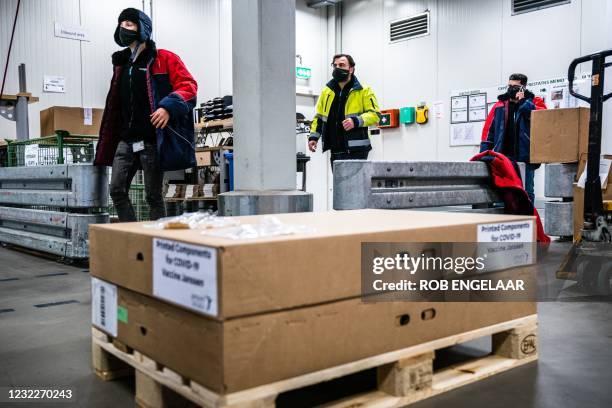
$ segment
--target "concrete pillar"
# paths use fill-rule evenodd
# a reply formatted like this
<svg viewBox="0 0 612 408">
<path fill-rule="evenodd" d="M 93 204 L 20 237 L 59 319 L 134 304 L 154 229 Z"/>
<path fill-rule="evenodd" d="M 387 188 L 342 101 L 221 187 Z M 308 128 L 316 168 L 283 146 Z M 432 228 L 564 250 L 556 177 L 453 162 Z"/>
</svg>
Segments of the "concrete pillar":
<svg viewBox="0 0 612 408">
<path fill-rule="evenodd" d="M 612 154 L 612 100 L 609 100 L 604 103 L 602 130 L 602 145 L 601 154 Z M 605 39 L 606 37 L 605 49 L 612 49 L 612 0 L 607 0 L 606 5 L 606 28 Z M 612 92 L 612 68 L 607 68 L 605 80 L 606 81 L 605 92 L 608 93 Z M 608 58 L 607 61 L 612 60 L 612 58 Z"/>
<path fill-rule="evenodd" d="M 234 133 L 234 181 L 235 191 L 219 195 L 219 212 L 225 215 L 242 215 L 281 212 L 312 211 L 312 194 L 296 191 L 295 103 L 295 0 L 240 0 L 232 2 L 232 47 L 233 69 Z"/>
</svg>

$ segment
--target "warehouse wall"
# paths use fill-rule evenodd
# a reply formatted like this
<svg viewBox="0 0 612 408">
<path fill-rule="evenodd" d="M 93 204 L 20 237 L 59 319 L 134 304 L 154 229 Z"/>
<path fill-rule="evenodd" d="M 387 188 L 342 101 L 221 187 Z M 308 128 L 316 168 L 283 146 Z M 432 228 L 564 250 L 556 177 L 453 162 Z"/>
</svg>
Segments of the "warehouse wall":
<svg viewBox="0 0 612 408">
<path fill-rule="evenodd" d="M 41 98 L 39 103 L 30 105 L 30 137 L 40 136 L 39 111 L 53 105 L 69 106 L 103 107 L 112 72 L 110 55 L 119 49 L 112 38 L 119 12 L 126 7 L 142 8 L 153 17 L 153 36 L 159 47 L 172 50 L 182 58 L 199 83 L 198 100 L 202 102 L 214 97 L 232 93 L 231 0 L 110 0 L 22 0 L 5 90 L 8 95 L 18 92 L 17 65 L 22 62 L 27 64 L 28 91 Z M 296 81 L 301 93 L 313 92 L 315 96 L 297 96 L 297 110 L 311 119 L 317 95 L 330 73 L 327 62 L 334 50 L 328 50 L 327 37 L 327 10 L 307 8 L 305 0 L 297 0 L 296 5 L 296 53 L 301 55 L 303 65 L 312 68 L 312 79 Z M 315 154 L 309 164 L 308 190 L 315 194 L 315 210 L 325 210 L 331 195 L 327 156 Z M 1 0 L 0 5 L 0 61 L 5 62 L 17 0 Z M 89 31 L 90 41 L 84 42 L 54 37 L 54 22 L 83 27 Z M 64 76 L 66 80 L 66 93 L 42 93 L 44 74 Z M 15 123 L 0 118 L 0 138 L 15 139 Z M 297 151 L 307 151 L 306 135 L 296 136 Z"/>
<path fill-rule="evenodd" d="M 29 114 L 31 138 L 40 136 L 39 111 L 55 105 L 70 106 L 103 107 L 112 71 L 110 59 L 111 53 L 118 49 L 112 38 L 118 13 L 127 6 L 140 7 L 143 2 L 135 0 L 107 0 L 103 2 L 80 0 L 22 0 L 4 92 L 9 95 L 18 92 L 18 82 L 17 65 L 23 62 L 26 66 L 28 91 L 40 98 L 40 102 L 30 105 Z M 0 58 L 3 72 L 17 0 L 1 0 L 0 5 Z M 81 42 L 54 36 L 54 22 L 76 26 L 82 25 L 89 30 L 90 42 Z M 66 93 L 42 93 L 44 74 L 64 76 L 66 80 Z M 2 118 L 0 122 L 0 138 L 15 138 L 15 124 Z"/>
<path fill-rule="evenodd" d="M 573 0 L 571 4 L 511 17 L 511 0 L 345 0 L 343 8 L 342 49 L 356 57 L 358 75 L 361 80 L 373 86 L 384 108 L 392 108 L 413 105 L 421 101 L 444 101 L 444 119 L 432 119 L 428 125 L 403 127 L 384 131 L 373 157 L 388 160 L 419 160 L 464 161 L 478 151 L 476 146 L 449 147 L 449 97 L 452 90 L 495 86 L 505 81 L 510 73 L 517 71 L 527 73 L 532 80 L 566 75 L 568 65 L 573 58 L 604 48 L 606 40 L 606 8 L 612 3 L 608 0 Z M 388 42 L 388 25 L 390 21 L 407 17 L 426 10 L 431 10 L 431 35 L 393 44 Z M 536 195 L 543 196 L 543 168 L 538 173 Z"/>
</svg>

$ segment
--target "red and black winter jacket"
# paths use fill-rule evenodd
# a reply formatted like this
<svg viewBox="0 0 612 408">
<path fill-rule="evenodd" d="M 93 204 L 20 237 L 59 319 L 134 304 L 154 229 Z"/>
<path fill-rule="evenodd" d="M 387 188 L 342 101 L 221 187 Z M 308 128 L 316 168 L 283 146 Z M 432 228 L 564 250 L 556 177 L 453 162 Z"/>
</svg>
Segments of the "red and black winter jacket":
<svg viewBox="0 0 612 408">
<path fill-rule="evenodd" d="M 154 41 L 149 40 L 146 45 L 150 50 L 150 59 L 147 64 L 147 88 L 151 112 L 161 107 L 168 111 L 170 118 L 167 126 L 163 129 L 156 129 L 156 136 L 158 157 L 161 168 L 167 171 L 184 169 L 196 166 L 195 155 L 194 124 L 192 111 L 196 104 L 197 83 L 188 71 L 181 59 L 175 54 L 169 51 L 161 49 L 156 49 Z M 123 68 L 129 60 L 132 52 L 127 48 L 113 54 L 112 59 L 114 71 L 102 119 L 94 164 L 99 165 L 111 166 L 117 146 L 121 138 L 120 79 Z"/>
<path fill-rule="evenodd" d="M 515 124 L 517 151 L 517 157 L 511 158 L 518 162 L 530 163 L 530 123 L 531 111 L 536 110 L 547 109 L 543 100 L 526 89 L 524 99 L 520 101 L 515 113 L 514 118 L 509 118 L 509 98 L 507 93 L 498 96 L 498 102 L 493 106 L 486 119 L 481 138 L 481 143 L 480 152 L 490 150 L 501 153 L 503 145 L 506 127 L 509 120 L 513 120 Z"/>
<path fill-rule="evenodd" d="M 537 231 L 537 242 L 548 243 L 552 240 L 545 233 L 537 210 L 533 205 L 523 186 L 516 163 L 506 157 L 502 154 L 489 150 L 478 154 L 470 159 L 470 161 L 482 161 L 488 164 L 492 178 L 492 182 L 496 190 L 504 202 L 504 210 L 506 214 L 521 215 L 531 215 L 536 217 Z"/>
</svg>

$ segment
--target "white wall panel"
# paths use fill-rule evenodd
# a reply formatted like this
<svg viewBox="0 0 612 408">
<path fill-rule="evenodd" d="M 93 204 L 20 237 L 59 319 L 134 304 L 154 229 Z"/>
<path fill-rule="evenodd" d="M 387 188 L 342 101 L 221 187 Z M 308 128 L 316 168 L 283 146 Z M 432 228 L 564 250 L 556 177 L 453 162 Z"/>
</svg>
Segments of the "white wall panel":
<svg viewBox="0 0 612 408">
<path fill-rule="evenodd" d="M 104 0 L 104 7 L 97 0 L 80 0 L 82 25 L 89 31 L 91 42 L 82 42 L 82 56 L 83 94 L 82 106 L 89 107 L 103 108 L 109 88 L 113 70 L 111 57 L 113 53 L 122 49 L 114 42 L 114 34 L 117 24 L 117 18 L 122 10 L 129 7 L 141 9 L 143 1 L 135 0 Z"/>
<path fill-rule="evenodd" d="M 79 25 L 79 0 L 22 0 L 16 28 L 4 93 L 11 94 L 18 92 L 18 64 L 26 63 L 27 90 L 40 98 L 40 102 L 29 106 L 30 137 L 38 137 L 40 133 L 39 111 L 53 105 L 81 106 L 81 82 L 79 41 L 54 37 L 54 25 L 55 21 L 68 25 Z M 0 5 L 0 47 L 1 75 L 4 70 L 13 20 L 17 4 L 17 0 L 1 0 Z M 44 74 L 64 76 L 66 80 L 66 93 L 42 93 Z M 15 123 L 0 117 L 0 138 L 15 139 Z"/>
<path fill-rule="evenodd" d="M 452 90 L 494 86 L 505 81 L 511 72 L 523 72 L 533 79 L 542 79 L 566 74 L 568 65 L 573 58 L 606 47 L 606 28 L 610 25 L 608 13 L 612 3 L 610 0 L 573 0 L 571 4 L 515 16 L 511 16 L 511 0 L 345 0 L 343 19 L 343 49 L 358 57 L 359 76 L 374 86 L 384 108 L 395 108 L 414 105 L 422 99 L 430 104 L 438 99 L 444 102 L 444 119 L 431 118 L 429 124 L 423 126 L 413 125 L 383 131 L 381 148 L 375 145 L 374 158 L 414 160 L 466 160 L 479 150 L 476 146 L 449 147 L 449 97 Z M 387 33 L 389 21 L 409 16 L 427 9 L 431 11 L 431 35 L 395 44 L 388 43 Z M 539 173 L 536 182 L 536 194 L 541 197 L 543 193 L 543 175 Z"/>
<path fill-rule="evenodd" d="M 502 14 L 502 5 L 501 1 L 479 0 L 466 0 L 459 2 L 447 1 L 439 2 L 436 15 L 438 15 L 436 28 L 437 44 L 436 50 L 438 63 L 436 69 L 438 73 L 437 94 L 436 99 L 444 102 L 444 120 L 431 119 L 436 128 L 438 152 L 435 159 L 443 161 L 454 161 L 467 160 L 479 151 L 477 146 L 450 146 L 449 96 L 452 91 L 459 89 L 472 89 L 484 86 L 490 86 L 503 82 L 502 72 L 502 26 L 500 22 Z"/>
<path fill-rule="evenodd" d="M 221 94 L 220 61 L 220 2 L 216 0 L 153 0 L 154 37 L 158 47 L 167 49 L 179 55 L 198 83 L 198 103 L 204 102 Z"/>
</svg>

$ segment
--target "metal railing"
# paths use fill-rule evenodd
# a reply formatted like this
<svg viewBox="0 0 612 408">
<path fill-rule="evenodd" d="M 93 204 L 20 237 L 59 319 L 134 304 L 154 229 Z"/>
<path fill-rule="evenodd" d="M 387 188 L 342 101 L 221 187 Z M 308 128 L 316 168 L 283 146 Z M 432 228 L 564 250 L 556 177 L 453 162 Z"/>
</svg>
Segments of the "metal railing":
<svg viewBox="0 0 612 408">
<path fill-rule="evenodd" d="M 463 211 L 496 212 L 503 208 L 499 197 L 491 187 L 489 171 L 485 162 L 383 162 L 361 160 L 335 161 L 334 174 L 333 203 L 334 210 L 343 210 L 369 208 L 384 209 L 415 209 L 419 208 Z"/>
<path fill-rule="evenodd" d="M 86 164 L 65 164 L 44 166 L 0 168 L 0 241 L 11 244 L 57 255 L 63 258 L 82 259 L 89 257 L 88 226 L 93 223 L 105 223 L 109 222 L 108 207 L 108 180 L 107 169 Z"/>
</svg>

